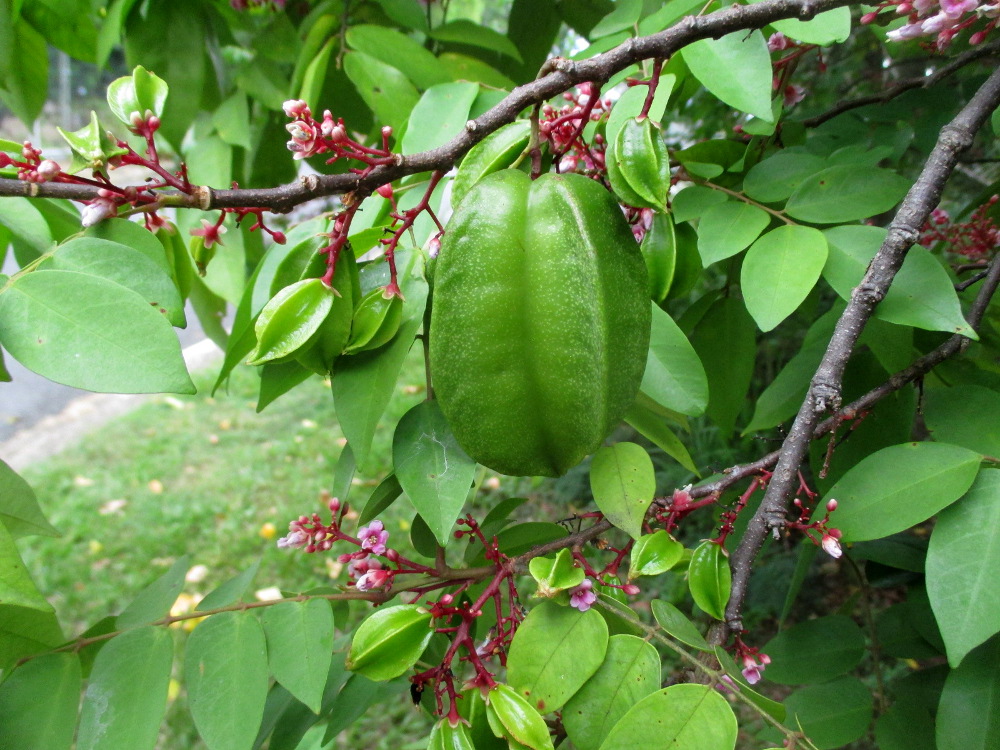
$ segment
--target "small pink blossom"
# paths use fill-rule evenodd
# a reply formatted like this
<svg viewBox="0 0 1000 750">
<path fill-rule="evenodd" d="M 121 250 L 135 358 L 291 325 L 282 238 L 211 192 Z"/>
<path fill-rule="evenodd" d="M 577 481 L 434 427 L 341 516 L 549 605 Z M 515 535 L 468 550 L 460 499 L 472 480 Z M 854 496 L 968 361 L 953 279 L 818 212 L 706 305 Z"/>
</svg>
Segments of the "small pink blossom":
<svg viewBox="0 0 1000 750">
<path fill-rule="evenodd" d="M 368 550 L 377 555 L 385 554 L 386 550 L 386 542 L 388 538 L 388 532 L 384 530 L 382 522 L 378 520 L 373 520 L 370 525 L 359 530 L 359 538 L 361 541 L 361 548 Z"/>
<path fill-rule="evenodd" d="M 282 106 L 287 117 L 294 118 L 308 117 L 310 113 L 308 105 L 304 100 L 298 100 L 292 99 L 284 102 Z"/>
<path fill-rule="evenodd" d="M 193 229 L 189 231 L 192 236 L 200 236 L 204 238 L 204 245 L 206 249 L 210 249 L 216 244 L 222 245 L 221 236 L 227 231 L 225 227 L 221 225 L 217 225 L 209 220 L 202 219 L 202 229 Z"/>
<path fill-rule="evenodd" d="M 357 580 L 355 585 L 358 591 L 366 591 L 379 588 L 385 585 L 388 580 L 390 575 L 389 571 L 381 569 L 372 568 Z"/>
<path fill-rule="evenodd" d="M 925 35 L 920 23 L 915 24 L 908 24 L 900 27 L 887 33 L 887 40 L 894 42 L 904 41 L 916 38 Z"/>
<path fill-rule="evenodd" d="M 750 685 L 758 683 L 762 678 L 762 674 L 766 667 L 771 661 L 768 655 L 761 653 L 756 655 L 748 653 L 743 658 L 744 667 L 741 671 L 743 676 Z"/>
<path fill-rule="evenodd" d="M 111 200 L 104 198 L 97 198 L 88 203 L 84 208 L 81 214 L 81 223 L 84 228 L 89 227 L 96 224 L 115 213 L 116 209 L 115 205 Z"/>
<path fill-rule="evenodd" d="M 953 19 L 957 19 L 966 13 L 976 9 L 979 3 L 975 0 L 940 0 L 940 5 L 942 12 Z"/>
<path fill-rule="evenodd" d="M 285 125 L 292 139 L 286 143 L 287 149 L 293 152 L 293 158 L 297 160 L 312 156 L 317 153 L 321 144 L 319 129 L 302 118 Z"/>
<path fill-rule="evenodd" d="M 824 534 L 821 540 L 821 546 L 823 550 L 833 558 L 838 559 L 842 556 L 843 552 L 839 540 L 841 536 L 841 532 L 837 529 L 831 529 Z"/>
<path fill-rule="evenodd" d="M 277 540 L 277 547 L 282 549 L 295 548 L 301 548 L 310 542 L 311 538 L 308 533 L 300 529 L 290 531 L 288 535 Z"/>
<path fill-rule="evenodd" d="M 582 612 L 587 611 L 597 599 L 596 593 L 592 591 L 593 585 L 590 579 L 585 579 L 582 583 L 570 591 L 570 605 Z"/>
</svg>

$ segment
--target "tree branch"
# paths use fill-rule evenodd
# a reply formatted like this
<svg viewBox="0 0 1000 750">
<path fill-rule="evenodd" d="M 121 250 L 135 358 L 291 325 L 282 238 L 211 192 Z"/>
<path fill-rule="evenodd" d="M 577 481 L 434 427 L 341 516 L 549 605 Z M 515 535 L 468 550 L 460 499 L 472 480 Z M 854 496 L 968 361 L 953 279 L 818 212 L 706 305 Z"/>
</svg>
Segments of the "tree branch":
<svg viewBox="0 0 1000 750">
<path fill-rule="evenodd" d="M 799 468 L 805 458 L 820 415 L 826 411 L 839 409 L 843 373 L 858 338 L 877 305 L 884 297 L 908 250 L 918 238 L 920 228 L 939 202 L 942 191 L 956 164 L 958 155 L 972 144 L 975 135 L 990 114 L 1000 103 L 1000 69 L 996 69 L 953 120 L 941 130 L 938 140 L 916 182 L 905 197 L 889 227 L 887 238 L 874 258 L 837 324 L 825 354 L 812 379 L 809 391 L 780 450 L 773 474 L 762 502 L 752 518 L 739 545 L 729 559 L 733 574 L 732 594 L 726 611 L 726 625 L 735 632 L 742 629 L 741 613 L 752 565 L 768 533 L 782 526 L 787 503 L 797 486 Z"/>
<path fill-rule="evenodd" d="M 919 88 L 930 88 L 969 64 L 986 57 L 1000 55 L 1000 38 L 990 43 L 969 49 L 949 63 L 929 76 L 911 79 L 899 82 L 880 93 L 843 101 L 824 113 L 802 121 L 803 125 L 808 128 L 816 127 L 847 111 L 873 104 L 886 103 L 908 91 Z"/>
<path fill-rule="evenodd" d="M 685 46 L 700 39 L 717 38 L 736 31 L 759 28 L 785 18 L 811 19 L 818 13 L 848 5 L 850 0 L 767 0 L 750 5 L 734 5 L 705 16 L 688 16 L 670 28 L 653 35 L 631 39 L 607 52 L 579 62 L 558 58 L 548 61 L 538 79 L 516 88 L 496 106 L 467 124 L 463 132 L 441 147 L 417 154 L 396 156 L 395 164 L 379 166 L 363 177 L 354 174 L 310 175 L 288 184 L 266 189 L 203 189 L 190 196 L 180 193 L 164 192 L 162 202 L 177 207 L 203 209 L 250 207 L 267 208 L 276 212 L 286 212 L 300 204 L 319 197 L 355 192 L 365 195 L 382 185 L 416 173 L 450 169 L 470 148 L 503 125 L 514 121 L 525 109 L 549 99 L 582 82 L 603 83 L 616 73 L 642 60 L 669 57 Z M 47 197 L 86 200 L 96 198 L 98 188 L 64 183 L 30 183 L 0 177 L 0 196 Z"/>
</svg>

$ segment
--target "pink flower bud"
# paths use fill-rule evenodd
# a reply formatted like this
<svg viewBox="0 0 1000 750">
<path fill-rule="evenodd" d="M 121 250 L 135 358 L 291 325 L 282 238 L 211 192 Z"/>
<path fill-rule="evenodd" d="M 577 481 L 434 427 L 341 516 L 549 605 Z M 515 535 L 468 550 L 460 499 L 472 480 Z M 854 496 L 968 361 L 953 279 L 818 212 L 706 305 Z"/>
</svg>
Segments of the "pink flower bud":
<svg viewBox="0 0 1000 750">
<path fill-rule="evenodd" d="M 831 498 L 826 505 L 826 509 L 829 513 L 835 511 L 838 506 L 838 502 L 834 499 Z"/>
<path fill-rule="evenodd" d="M 391 183 L 387 183 L 377 188 L 376 192 L 383 198 L 387 200 L 391 200 L 393 196 L 393 189 Z"/>
<path fill-rule="evenodd" d="M 431 258 L 436 258 L 440 252 L 441 246 L 441 242 L 438 237 L 434 237 L 429 241 L 428 246 L 428 253 Z"/>
<path fill-rule="evenodd" d="M 335 513 L 340 510 L 341 504 L 339 498 L 334 497 L 329 501 L 328 506 L 331 512 Z"/>
<path fill-rule="evenodd" d="M 308 112 L 309 108 L 307 104 L 304 100 L 287 100 L 282 105 L 286 116 L 293 118 L 297 118 Z"/>
<path fill-rule="evenodd" d="M 383 126 L 381 130 L 381 135 L 382 133 L 383 138 L 388 138 L 392 136 L 393 130 L 391 126 Z"/>
<path fill-rule="evenodd" d="M 448 606 L 454 601 L 454 597 L 450 594 L 445 594 L 439 599 L 438 603 L 444 606 Z"/>
<path fill-rule="evenodd" d="M 36 170 L 39 177 L 41 178 L 40 181 L 45 182 L 53 179 L 59 175 L 61 171 L 60 165 L 56 162 L 47 158 L 39 164 Z"/>
<path fill-rule="evenodd" d="M 623 593 L 630 596 L 634 596 L 639 594 L 641 590 L 637 585 L 633 584 L 626 584 L 622 589 Z"/>
<path fill-rule="evenodd" d="M 13 162 L 12 158 L 6 153 L 0 152 L 0 168 L 10 166 Z"/>
</svg>

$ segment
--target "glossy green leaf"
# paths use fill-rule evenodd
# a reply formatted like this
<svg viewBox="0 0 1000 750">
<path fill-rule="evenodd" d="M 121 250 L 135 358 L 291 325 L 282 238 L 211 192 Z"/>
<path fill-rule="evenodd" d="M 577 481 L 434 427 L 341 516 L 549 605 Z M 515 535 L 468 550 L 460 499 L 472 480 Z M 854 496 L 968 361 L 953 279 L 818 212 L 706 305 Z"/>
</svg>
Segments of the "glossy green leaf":
<svg viewBox="0 0 1000 750">
<path fill-rule="evenodd" d="M 0 521 L 6 528 L 13 539 L 34 535 L 39 535 L 55 537 L 60 536 L 59 531 L 52 526 L 45 517 L 39 505 L 34 491 L 28 483 L 4 461 L 0 460 Z"/>
<path fill-rule="evenodd" d="M 426 647 L 434 632 L 430 626 L 431 614 L 418 605 L 399 605 L 391 607 L 382 607 L 373 612 L 355 631 L 347 661 L 347 668 L 372 680 L 385 681 L 402 675 L 414 665 Z"/>
<path fill-rule="evenodd" d="M 184 673 L 191 713 L 198 731 L 209 750 L 244 750 L 251 746 L 261 723 L 268 686 L 268 669 L 265 637 L 259 621 L 254 614 L 247 612 L 226 612 L 211 616 L 195 628 L 186 644 Z"/>
<path fill-rule="evenodd" d="M 864 736 L 873 717 L 873 705 L 871 691 L 856 677 L 845 676 L 829 682 L 804 688 L 792 694 L 785 701 L 789 716 L 786 724 L 792 726 L 798 721 L 805 733 L 820 750 L 839 748 Z"/>
<path fill-rule="evenodd" d="M 849 37 L 851 29 L 851 16 L 849 8 L 842 7 L 821 13 L 807 21 L 791 18 L 772 22 L 771 26 L 778 31 L 795 40 L 807 44 L 814 44 L 824 46 L 844 41 Z"/>
<path fill-rule="evenodd" d="M 676 223 L 684 222 L 701 217 L 710 209 L 729 200 L 726 193 L 699 185 L 692 185 L 678 192 L 671 200 L 671 211 Z"/>
<path fill-rule="evenodd" d="M 793 218 L 811 223 L 826 224 L 840 223 L 875 216 L 891 209 L 903 198 L 911 184 L 910 180 L 888 170 L 875 168 L 863 169 L 850 164 L 834 166 L 812 175 L 803 180 L 789 198 L 784 211 Z"/>
<path fill-rule="evenodd" d="M 534 750 L 551 750 L 553 745 L 548 728 L 541 716 L 524 697 L 507 685 L 498 683 L 487 696 L 487 718 L 491 729 L 497 737 L 503 737 L 508 740 L 511 750 L 523 750 L 527 748 Z"/>
<path fill-rule="evenodd" d="M 255 411 L 259 413 L 276 400 L 306 380 L 315 373 L 312 369 L 307 368 L 298 361 L 301 354 L 295 359 L 280 362 L 264 364 L 260 370 L 260 387 Z"/>
<path fill-rule="evenodd" d="M 709 403 L 705 413 L 717 424 L 724 435 L 732 434 L 738 416 L 742 410 L 753 374 L 756 354 L 756 326 L 742 301 L 731 296 L 715 301 L 689 337 L 705 369 L 709 384 Z"/>
<path fill-rule="evenodd" d="M 608 628 L 600 614 L 593 610 L 582 612 L 550 602 L 544 602 L 533 609 L 518 629 L 510 648 L 507 660 L 508 680 L 512 688 L 527 699 L 533 708 L 543 714 L 560 710 L 598 669 L 604 660 L 608 642 Z"/>
<path fill-rule="evenodd" d="M 247 97 L 243 91 L 238 91 L 221 103 L 212 116 L 212 123 L 222 141 L 229 145 L 250 150 L 252 146 L 252 138 L 250 126 L 251 121 Z"/>
<path fill-rule="evenodd" d="M 691 620 L 672 604 L 664 600 L 656 599 L 651 602 L 651 607 L 654 617 L 661 628 L 678 641 L 701 651 L 711 652 L 712 648 Z"/>
<path fill-rule="evenodd" d="M 907 443 L 886 448 L 868 456 L 846 473 L 825 495 L 823 504 L 832 498 L 838 501 L 838 507 L 831 517 L 831 525 L 841 530 L 845 541 L 859 541 L 878 538 L 904 530 L 927 519 L 961 497 L 971 486 L 979 469 L 981 455 L 957 446 L 935 443 Z"/>
<path fill-rule="evenodd" d="M 525 120 L 517 120 L 496 130 L 470 149 L 462 161 L 457 174 L 452 184 L 451 198 L 453 205 L 457 205 L 473 186 L 481 179 L 487 175 L 510 166 L 527 146 L 530 134 L 530 124 Z"/>
<path fill-rule="evenodd" d="M 459 445 L 436 401 L 425 401 L 413 407 L 400 421 L 393 436 L 393 462 L 400 485 L 431 529 L 440 544 L 444 547 L 451 538 L 451 530 L 462 509 L 475 477 L 476 464 Z"/>
<path fill-rule="evenodd" d="M 648 358 L 640 389 L 660 405 L 685 415 L 698 416 L 704 413 L 709 398 L 708 380 L 702 363 L 691 344 L 670 316 L 654 304 L 652 308 L 652 323 Z"/>
<path fill-rule="evenodd" d="M 22 122 L 29 126 L 41 112 L 46 100 L 48 90 L 49 62 L 46 38 L 26 20 L 10 13 L 9 8 L 3 8 L 3 16 L 0 20 L 0 47 L 4 48 L 0 55 L 0 99 Z"/>
<path fill-rule="evenodd" d="M 74 174 L 86 169 L 106 171 L 111 160 L 126 153 L 125 149 L 117 144 L 98 120 L 96 113 L 92 111 L 89 123 L 76 131 L 70 132 L 58 127 L 57 130 L 72 150 L 72 163 L 62 171 Z"/>
<path fill-rule="evenodd" d="M 77 750 L 119 750 L 123 748 L 152 750 L 156 745 L 166 706 L 173 656 L 173 640 L 168 629 L 145 627 L 124 633 L 110 640 L 98 653 L 89 677 L 82 705 L 76 746 Z"/>
<path fill-rule="evenodd" d="M 655 493 L 656 485 L 652 462 L 644 449 L 636 443 L 621 442 L 609 447 L 602 447 L 595 452 L 591 462 L 590 479 L 591 489 L 597 506 L 609 521 L 636 539 L 640 537 L 642 521 Z"/>
<path fill-rule="evenodd" d="M 133 127 L 131 120 L 133 113 L 138 113 L 140 118 L 145 119 L 146 111 L 158 117 L 162 116 L 163 109 L 168 93 L 168 87 L 165 81 L 141 66 L 136 66 L 130 76 L 124 76 L 113 81 L 107 88 L 107 101 L 112 112 L 125 126 Z"/>
<path fill-rule="evenodd" d="M 442 42 L 451 42 L 478 47 L 500 53 L 520 62 L 521 58 L 516 46 L 504 35 L 486 26 L 475 23 L 467 19 L 459 19 L 436 27 L 429 32 L 430 37 Z"/>
<path fill-rule="evenodd" d="M 925 394 L 923 409 L 924 418 L 932 437 L 937 441 L 958 445 L 992 457 L 1000 457 L 1000 394 L 986 387 L 975 385 L 958 385 L 953 387 L 929 389 Z"/>
<path fill-rule="evenodd" d="M 876 309 L 875 316 L 887 322 L 927 329 L 961 333 L 972 338 L 978 337 L 964 319 L 959 301 L 951 280 L 941 264 L 924 248 L 915 245 L 908 251 L 906 259 L 883 300 Z M 824 277 L 844 300 L 850 300 L 851 290 L 861 281 L 869 263 L 886 237 L 886 230 L 879 227 L 855 226 L 842 226 L 824 231 L 829 244 L 829 257 L 823 272 Z"/>
<path fill-rule="evenodd" d="M 727 556 L 721 544 L 710 541 L 704 541 L 693 551 L 688 570 L 688 584 L 695 603 L 709 615 L 719 620 L 724 620 L 726 606 L 730 597 L 731 583 L 731 573 Z"/>
<path fill-rule="evenodd" d="M 257 559 L 243 571 L 225 582 L 207 594 L 197 605 L 196 611 L 206 611 L 217 608 L 231 605 L 241 600 L 252 582 L 260 566 L 260 559 Z"/>
<path fill-rule="evenodd" d="M 88 237 L 72 240 L 58 247 L 47 260 L 40 264 L 39 269 L 79 272 L 111 281 L 137 293 L 155 310 L 165 316 L 172 326 L 185 327 L 184 302 L 167 271 L 140 251 L 116 242 Z"/>
<path fill-rule="evenodd" d="M 317 598 L 304 601 L 285 602 L 266 608 L 262 614 L 261 621 L 266 638 L 269 668 L 275 679 L 316 713 L 320 712 L 322 698 L 333 654 L 334 620 L 329 601 Z"/>
<path fill-rule="evenodd" d="M 786 200 L 804 180 L 826 168 L 827 160 L 813 154 L 803 152 L 784 150 L 759 162 L 748 171 L 744 179 L 743 189 L 747 196 L 763 203 L 774 203 Z"/>
<path fill-rule="evenodd" d="M 637 703 L 620 719 L 600 746 L 601 750 L 671 750 L 678 747 L 687 750 L 733 750 L 737 736 L 737 721 L 732 709 L 719 692 L 709 686 L 690 684 L 681 684 L 658 690 Z M 649 730 L 655 726 L 655 733 Z"/>
<path fill-rule="evenodd" d="M 402 142 L 402 154 L 412 154 L 433 149 L 443 145 L 463 131 L 469 118 L 469 111 L 479 92 L 479 84 L 469 82 L 448 82 L 435 85 L 425 91 L 410 114 L 406 132 Z"/>
<path fill-rule="evenodd" d="M 110 281 L 71 271 L 38 271 L 11 281 L 0 297 L 0 344 L 23 365 L 56 382 L 96 391 L 130 393 L 163 392 L 194 393 L 194 387 L 187 373 L 177 340 L 168 321 L 136 293 Z"/>
<path fill-rule="evenodd" d="M 17 668 L 0 685 L 0 716 L 4 717 L 0 725 L 0 747 L 21 750 L 70 750 L 73 740 L 82 683 L 80 660 L 77 654 L 64 652 L 40 655 Z"/>
<path fill-rule="evenodd" d="M 650 576 L 659 575 L 670 569 L 680 561 L 684 553 L 684 548 L 682 544 L 674 539 L 664 530 L 641 536 L 632 546 L 628 577 L 628 581 L 641 576 Z"/>
<path fill-rule="evenodd" d="M 30 199 L 22 197 L 9 197 L 0 202 L 0 224 L 8 229 L 15 237 L 29 246 L 39 255 L 49 250 L 54 242 L 51 231 L 44 217 Z"/>
<path fill-rule="evenodd" d="M 620 718 L 634 705 L 660 687 L 660 657 L 650 643 L 638 637 L 627 635 L 614 635 L 609 640 L 604 662 L 590 680 L 567 702 L 562 712 L 563 724 L 570 739 L 578 750 L 596 750 Z"/>
<path fill-rule="evenodd" d="M 403 126 L 420 97 L 416 89 L 404 74 L 397 69 L 361 52 L 348 52 L 343 59 L 344 70 L 361 97 L 382 124 L 391 126 L 397 131 Z"/>
<path fill-rule="evenodd" d="M 951 667 L 957 667 L 970 651 L 1000 630 L 1000 590 L 995 584 L 993 573 L 1000 562 L 1000 470 L 989 469 L 981 471 L 967 494 L 959 501 L 942 511 L 932 534 L 927 554 L 927 592 L 945 643 Z"/>
<path fill-rule="evenodd" d="M 471 81 L 502 90 L 511 90 L 516 84 L 509 78 L 479 59 L 458 53 L 444 52 L 437 57 L 454 81 Z"/>
<path fill-rule="evenodd" d="M 766 679 L 783 684 L 799 684 L 824 682 L 854 669 L 864 656 L 866 647 L 864 633 L 850 618 L 842 615 L 832 615 L 802 622 L 781 632 L 760 649 L 772 659 L 765 673 Z"/>
<path fill-rule="evenodd" d="M 698 475 L 698 470 L 687 448 L 666 421 L 666 417 L 662 413 L 662 408 L 640 391 L 636 401 L 625 415 L 627 423 L 693 474 Z"/>
<path fill-rule="evenodd" d="M 352 447 L 359 468 L 366 469 L 372 440 L 376 428 L 394 391 L 400 368 L 413 342 L 413 338 L 423 321 L 423 306 L 426 299 L 426 285 L 421 282 L 412 284 L 412 288 L 405 288 L 404 320 L 397 335 L 392 342 L 382 349 L 345 358 L 332 382 L 332 389 L 337 415 L 344 433 Z"/>
<path fill-rule="evenodd" d="M 639 19 L 643 9 L 642 0 L 618 0 L 613 10 L 598 22 L 590 31 L 588 35 L 592 40 L 620 31 L 627 30 L 632 31 Z"/>
<path fill-rule="evenodd" d="M 374 519 L 390 506 L 402 494 L 403 490 L 398 478 L 395 473 L 390 473 L 375 487 L 359 516 L 358 523 L 363 525 Z"/>
<path fill-rule="evenodd" d="M 351 48 L 367 54 L 405 73 L 416 86 L 422 90 L 452 80 L 447 72 L 435 56 L 426 48 L 410 37 L 392 28 L 369 24 L 353 24 L 346 30 L 346 39 Z"/>
<path fill-rule="evenodd" d="M 116 626 L 121 629 L 147 624 L 166 616 L 183 588 L 186 574 L 190 567 L 190 558 L 185 555 L 175 561 L 169 569 L 141 591 L 117 618 Z"/>
<path fill-rule="evenodd" d="M 697 41 L 684 48 L 682 53 L 684 61 L 694 76 L 713 94 L 726 104 L 769 122 L 773 121 L 771 102 L 772 90 L 772 76 L 770 56 L 765 39 L 759 31 L 755 30 L 749 33 L 742 31 L 732 33 L 717 39 L 705 39 Z"/>
<path fill-rule="evenodd" d="M 132 221 L 120 219 L 103 221 L 84 230 L 84 237 L 107 241 L 124 245 L 137 252 L 142 254 L 159 267 L 166 273 L 171 274 L 173 270 L 167 256 L 165 245 L 160 242 L 161 235 L 167 235 L 165 231 L 155 235 L 147 230 L 142 224 Z"/>
<path fill-rule="evenodd" d="M 584 570 L 576 565 L 571 553 L 568 549 L 562 549 L 553 557 L 535 557 L 529 561 L 529 571 L 537 585 L 536 597 L 551 598 L 561 591 L 573 588 L 581 584 L 586 576 Z"/>
<path fill-rule="evenodd" d="M 936 716 L 936 737 L 938 750 L 991 750 L 1000 744 L 1000 637 L 995 637 L 971 653 L 960 666 L 949 673 L 944 686 Z"/>
<path fill-rule="evenodd" d="M 875 740 L 879 750 L 938 750 L 934 738 L 935 732 L 934 720 L 930 711 L 912 701 L 903 701 L 896 699 L 888 710 L 877 718 L 875 724 Z"/>
<path fill-rule="evenodd" d="M 767 332 L 776 327 L 802 303 L 812 290 L 821 275 L 828 256 L 827 242 L 822 232 L 814 228 L 791 225 L 784 225 L 768 232 L 757 240 L 748 251 L 742 267 L 741 284 L 747 308 L 762 331 Z"/>
<path fill-rule="evenodd" d="M 749 247 L 771 221 L 769 215 L 759 207 L 737 201 L 728 201 L 707 209 L 698 222 L 698 249 L 705 266 L 730 257 Z"/>
</svg>

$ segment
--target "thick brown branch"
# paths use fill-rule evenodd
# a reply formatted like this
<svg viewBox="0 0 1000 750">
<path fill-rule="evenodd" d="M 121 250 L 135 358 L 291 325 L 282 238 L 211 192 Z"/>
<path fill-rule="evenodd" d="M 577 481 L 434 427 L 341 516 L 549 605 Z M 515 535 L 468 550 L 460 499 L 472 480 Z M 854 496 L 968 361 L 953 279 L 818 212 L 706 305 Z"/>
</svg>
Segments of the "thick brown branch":
<svg viewBox="0 0 1000 750">
<path fill-rule="evenodd" d="M 472 146 L 503 125 L 512 122 L 527 108 L 551 98 L 582 82 L 603 83 L 616 73 L 642 60 L 669 57 L 685 46 L 700 39 L 717 38 L 736 31 L 759 28 L 783 18 L 811 19 L 818 13 L 849 4 L 849 0 L 766 0 L 752 5 L 734 5 L 705 16 L 689 16 L 663 32 L 630 40 L 607 52 L 581 62 L 562 59 L 551 60 L 544 69 L 551 71 L 530 83 L 517 87 L 495 107 L 468 123 L 463 132 L 441 147 L 417 154 L 397 157 L 395 164 L 377 167 L 363 178 L 353 174 L 304 177 L 295 182 L 273 188 L 211 190 L 207 201 L 199 197 L 167 193 L 163 201 L 173 206 L 205 209 L 245 207 L 262 207 L 283 213 L 313 198 L 353 192 L 367 194 L 384 184 L 415 173 L 450 169 Z M 96 197 L 96 188 L 50 183 L 29 186 L 17 180 L 0 178 L 0 196 L 48 197 L 89 199 Z"/>
<path fill-rule="evenodd" d="M 1000 69 L 996 69 L 953 120 L 942 129 L 937 142 L 916 182 L 905 197 L 890 226 L 886 240 L 874 258 L 837 324 L 825 354 L 812 380 L 809 391 L 783 444 L 764 498 L 749 524 L 746 532 L 730 559 L 733 576 L 732 594 L 726 612 L 728 628 L 742 630 L 741 609 L 746 593 L 752 564 L 768 534 L 782 525 L 787 503 L 798 484 L 798 470 L 805 458 L 821 413 L 839 408 L 843 373 L 858 338 L 877 305 L 884 297 L 907 252 L 918 237 L 920 228 L 938 203 L 944 186 L 955 166 L 958 155 L 972 144 L 975 135 L 990 114 L 1000 103 Z"/>
<path fill-rule="evenodd" d="M 822 114 L 804 120 L 802 124 L 809 128 L 816 127 L 847 111 L 873 104 L 886 103 L 908 91 L 919 88 L 931 88 L 964 67 L 983 58 L 1000 55 L 1000 40 L 996 40 L 991 43 L 972 48 L 957 57 L 951 62 L 928 76 L 901 81 L 879 93 L 843 101 Z"/>
</svg>

